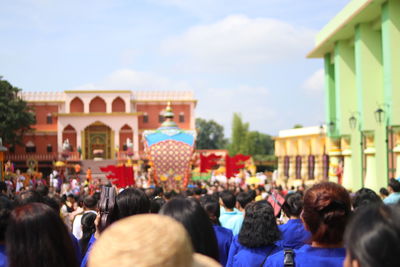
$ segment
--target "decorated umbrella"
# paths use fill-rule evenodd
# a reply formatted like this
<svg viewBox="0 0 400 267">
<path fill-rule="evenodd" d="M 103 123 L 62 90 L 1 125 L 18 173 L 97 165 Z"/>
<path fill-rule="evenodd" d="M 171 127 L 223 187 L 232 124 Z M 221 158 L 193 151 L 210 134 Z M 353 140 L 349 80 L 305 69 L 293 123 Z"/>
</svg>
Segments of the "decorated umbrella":
<svg viewBox="0 0 400 267">
<path fill-rule="evenodd" d="M 57 167 L 61 167 L 65 166 L 65 163 L 61 161 L 58 161 L 54 163 L 54 166 Z"/>
<path fill-rule="evenodd" d="M 190 168 L 191 158 L 194 150 L 194 146 L 196 135 L 195 131 L 186 131 L 179 128 L 173 120 L 174 114 L 169 102 L 164 115 L 165 120 L 157 130 L 149 131 L 145 131 L 143 135 L 145 145 L 145 149 L 151 163 L 154 167 L 154 181 L 157 183 L 161 183 L 164 188 L 173 189 L 182 189 L 187 185 Z"/>
</svg>

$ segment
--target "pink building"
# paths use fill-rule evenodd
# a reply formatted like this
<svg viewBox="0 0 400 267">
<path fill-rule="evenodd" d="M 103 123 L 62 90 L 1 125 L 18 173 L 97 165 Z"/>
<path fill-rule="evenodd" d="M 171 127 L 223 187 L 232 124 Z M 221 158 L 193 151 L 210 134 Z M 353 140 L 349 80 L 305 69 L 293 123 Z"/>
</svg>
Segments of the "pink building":
<svg viewBox="0 0 400 267">
<path fill-rule="evenodd" d="M 96 158 L 94 152 L 102 152 L 101 158 L 108 159 L 123 159 L 128 155 L 135 159 L 143 158 L 143 150 L 142 135 L 143 131 L 158 128 L 163 120 L 163 111 L 170 101 L 175 115 L 174 121 L 183 129 L 194 130 L 195 126 L 194 110 L 197 102 L 194 98 L 193 92 L 181 91 L 141 91 L 91 90 L 89 91 L 35 92 L 22 92 L 22 98 L 27 101 L 34 110 L 37 122 L 33 127 L 34 131 L 25 135 L 23 140 L 24 146 L 17 146 L 7 153 L 7 158 L 18 164 L 24 162 L 29 158 L 33 158 L 39 161 L 39 166 L 47 165 L 53 160 L 68 156 L 63 151 L 66 143 L 70 143 L 70 151 L 68 158 L 75 160 Z"/>
</svg>

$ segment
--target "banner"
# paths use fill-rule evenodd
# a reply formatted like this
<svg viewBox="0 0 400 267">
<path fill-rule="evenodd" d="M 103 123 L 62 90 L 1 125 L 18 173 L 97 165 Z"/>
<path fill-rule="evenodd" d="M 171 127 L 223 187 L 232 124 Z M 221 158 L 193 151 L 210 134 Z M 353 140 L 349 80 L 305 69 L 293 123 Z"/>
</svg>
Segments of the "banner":
<svg viewBox="0 0 400 267">
<path fill-rule="evenodd" d="M 200 172 L 202 173 L 206 173 L 218 164 L 218 160 L 222 158 L 222 156 L 214 155 L 216 154 L 211 154 L 207 156 L 205 156 L 202 154 L 200 154 Z"/>
<path fill-rule="evenodd" d="M 250 156 L 242 155 L 243 154 L 239 154 L 232 157 L 231 157 L 228 155 L 227 154 L 225 159 L 226 167 L 226 177 L 229 178 L 233 177 L 240 172 L 239 171 L 239 170 L 245 167 L 245 161 L 246 161 L 250 159 Z"/>
<path fill-rule="evenodd" d="M 111 173 L 106 176 L 109 181 L 114 184 L 119 188 L 123 188 L 125 187 L 135 185 L 133 168 L 132 167 L 128 167 L 124 165 L 120 166 L 110 165 L 106 167 L 100 167 L 100 170 L 105 173 Z"/>
</svg>

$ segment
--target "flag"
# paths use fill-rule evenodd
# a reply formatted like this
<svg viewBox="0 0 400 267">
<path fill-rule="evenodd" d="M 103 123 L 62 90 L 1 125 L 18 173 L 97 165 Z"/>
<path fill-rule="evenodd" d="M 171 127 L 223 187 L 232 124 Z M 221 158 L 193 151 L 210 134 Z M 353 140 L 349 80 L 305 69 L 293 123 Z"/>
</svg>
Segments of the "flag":
<svg viewBox="0 0 400 267">
<path fill-rule="evenodd" d="M 217 161 L 223 156 L 214 155 L 216 154 L 211 154 L 207 156 L 205 156 L 202 154 L 200 154 L 200 172 L 202 173 L 206 173 L 210 170 L 216 165 L 217 165 Z"/>
<path fill-rule="evenodd" d="M 118 187 L 121 188 L 128 187 L 126 186 L 134 185 L 134 175 L 132 167 L 128 167 L 124 165 L 121 166 L 109 165 L 106 167 L 100 167 L 100 170 L 105 173 L 110 173 L 106 175 L 107 179 Z"/>
<path fill-rule="evenodd" d="M 244 162 L 250 159 L 250 156 L 242 155 L 243 154 L 239 154 L 232 157 L 231 157 L 228 155 L 227 154 L 225 159 L 226 167 L 226 177 L 229 178 L 233 177 L 237 174 L 238 174 L 240 169 L 244 168 L 245 166 Z"/>
</svg>

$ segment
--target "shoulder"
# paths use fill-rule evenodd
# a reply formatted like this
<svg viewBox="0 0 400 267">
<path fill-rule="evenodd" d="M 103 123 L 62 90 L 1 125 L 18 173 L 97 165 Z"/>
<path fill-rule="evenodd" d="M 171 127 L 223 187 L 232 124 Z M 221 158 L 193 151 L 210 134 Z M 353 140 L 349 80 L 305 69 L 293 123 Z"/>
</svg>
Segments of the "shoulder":
<svg viewBox="0 0 400 267">
<path fill-rule="evenodd" d="M 221 226 L 215 225 L 213 227 L 216 233 L 219 234 L 226 236 L 233 236 L 232 230 L 226 228 Z"/>
<path fill-rule="evenodd" d="M 264 265 L 262 266 L 267 266 L 274 267 L 283 266 L 284 254 L 284 252 L 282 251 L 278 251 L 272 255 L 269 256 L 266 261 Z"/>
</svg>

